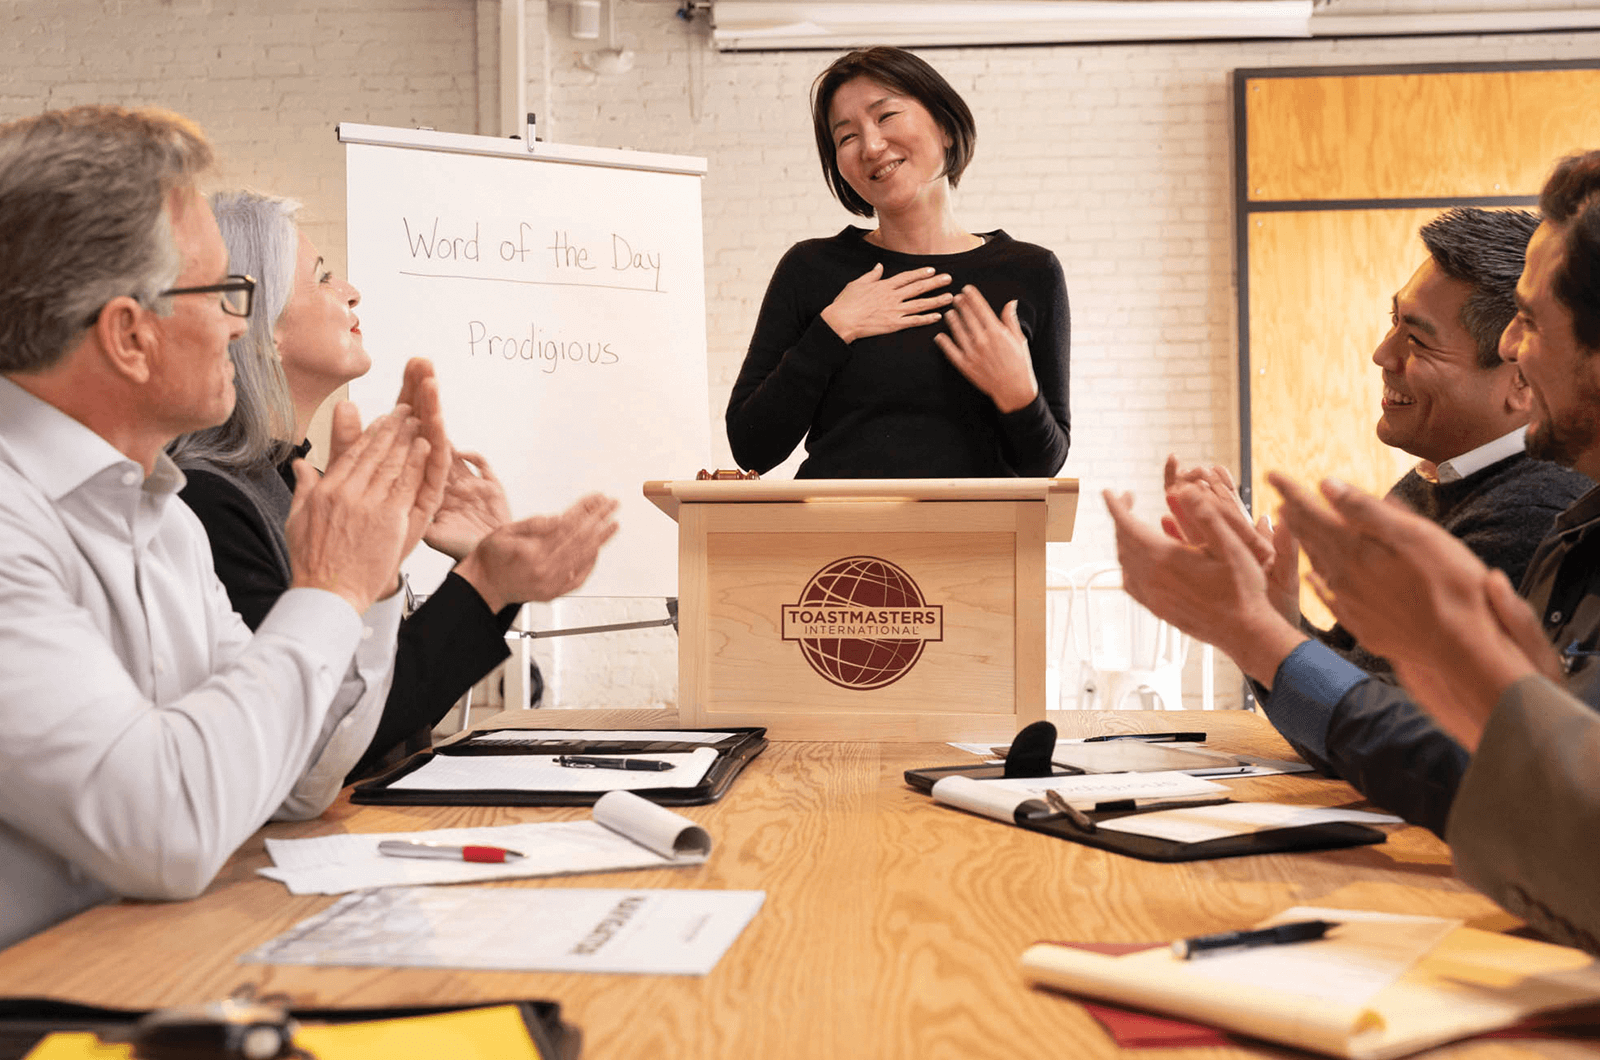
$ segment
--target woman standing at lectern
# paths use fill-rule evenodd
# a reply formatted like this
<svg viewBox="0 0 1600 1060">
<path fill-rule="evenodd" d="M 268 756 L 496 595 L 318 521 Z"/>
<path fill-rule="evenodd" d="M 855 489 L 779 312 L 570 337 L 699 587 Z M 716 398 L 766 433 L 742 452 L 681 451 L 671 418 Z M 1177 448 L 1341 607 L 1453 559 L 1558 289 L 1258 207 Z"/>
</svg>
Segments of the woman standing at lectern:
<svg viewBox="0 0 1600 1060">
<path fill-rule="evenodd" d="M 973 234 L 956 221 L 951 195 L 973 154 L 976 130 L 969 108 L 947 82 L 923 60 L 898 48 L 879 47 L 851 52 L 829 66 L 813 85 L 811 119 L 829 188 L 849 211 L 878 222 L 872 230 L 850 226 L 832 237 L 803 241 L 786 252 L 770 282 L 753 337 L 725 414 L 731 451 L 741 466 L 764 472 L 784 461 L 804 436 L 808 456 L 797 472 L 802 478 L 1051 476 L 1063 465 L 1069 445 L 1068 373 L 1069 311 L 1062 269 L 1050 250 L 1014 240 L 1003 231 Z"/>
</svg>

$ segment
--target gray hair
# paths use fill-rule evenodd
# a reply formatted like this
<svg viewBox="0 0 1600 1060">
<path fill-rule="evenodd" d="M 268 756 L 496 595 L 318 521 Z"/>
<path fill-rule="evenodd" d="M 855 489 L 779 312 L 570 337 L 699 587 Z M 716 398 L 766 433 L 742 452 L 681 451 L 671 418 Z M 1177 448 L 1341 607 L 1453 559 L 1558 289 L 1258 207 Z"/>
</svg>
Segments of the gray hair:
<svg viewBox="0 0 1600 1060">
<path fill-rule="evenodd" d="M 1460 313 L 1460 322 L 1476 343 L 1478 366 L 1488 371 L 1503 363 L 1498 352 L 1500 336 L 1516 313 L 1514 290 L 1523 269 L 1527 245 L 1539 223 L 1538 215 L 1522 210 L 1490 210 L 1460 207 L 1448 210 L 1423 226 L 1419 233 L 1433 260 L 1448 277 L 1468 283 L 1472 288 Z"/>
<path fill-rule="evenodd" d="M 52 367 L 75 345 L 104 304 L 119 296 L 130 296 L 163 316 L 171 312 L 171 300 L 160 295 L 175 282 L 184 264 L 175 242 L 168 207 L 169 194 L 192 187 L 212 163 L 212 151 L 199 127 L 168 110 L 82 106 L 40 114 L 0 126 L 0 265 L 0 372 L 36 372 Z"/>
<path fill-rule="evenodd" d="M 181 465 L 204 462 L 239 471 L 264 468 L 279 463 L 288 452 L 295 421 L 295 408 L 273 337 L 274 326 L 289 300 L 295 276 L 299 233 L 294 218 L 302 204 L 294 200 L 244 190 L 218 193 L 211 197 L 211 205 L 230 256 L 230 270 L 255 277 L 257 284 L 246 333 L 228 345 L 234 368 L 235 405 L 226 423 L 182 436 L 169 445 L 168 453 Z"/>
</svg>

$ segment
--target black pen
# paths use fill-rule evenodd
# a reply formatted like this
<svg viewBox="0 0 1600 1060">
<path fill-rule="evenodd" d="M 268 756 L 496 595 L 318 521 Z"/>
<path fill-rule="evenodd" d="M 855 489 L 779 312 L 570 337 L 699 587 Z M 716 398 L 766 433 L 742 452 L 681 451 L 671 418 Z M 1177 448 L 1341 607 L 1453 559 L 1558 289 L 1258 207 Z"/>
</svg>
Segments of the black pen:
<svg viewBox="0 0 1600 1060">
<path fill-rule="evenodd" d="M 1340 923 L 1320 920 L 1287 923 L 1260 930 L 1221 933 L 1174 941 L 1171 946 L 1174 954 L 1182 960 L 1230 949 L 1295 943 L 1319 939 Z"/>
<path fill-rule="evenodd" d="M 664 771 L 674 768 L 672 763 L 649 759 L 563 755 L 558 757 L 558 764 L 563 767 L 576 768 L 598 768 L 634 771 Z"/>
<path fill-rule="evenodd" d="M 1168 733 L 1130 733 L 1102 735 L 1085 738 L 1082 742 L 1104 742 L 1127 739 L 1148 742 L 1205 742 L 1206 732 L 1170 732 Z"/>
<path fill-rule="evenodd" d="M 1224 797 L 1201 799 L 1165 799 L 1157 797 L 1149 798 L 1142 802 L 1133 798 L 1097 802 L 1094 808 L 1097 812 L 1125 812 L 1199 808 L 1225 804 L 1235 801 L 1230 797 Z"/>
</svg>

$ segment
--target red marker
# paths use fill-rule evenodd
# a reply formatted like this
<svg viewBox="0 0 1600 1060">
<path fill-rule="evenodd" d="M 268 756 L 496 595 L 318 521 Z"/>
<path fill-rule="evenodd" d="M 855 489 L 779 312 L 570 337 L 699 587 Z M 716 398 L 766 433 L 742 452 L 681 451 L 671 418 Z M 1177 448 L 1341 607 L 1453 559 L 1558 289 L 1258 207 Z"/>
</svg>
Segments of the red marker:
<svg viewBox="0 0 1600 1060">
<path fill-rule="evenodd" d="M 379 843 L 379 852 L 385 855 L 416 858 L 445 859 L 484 863 L 502 863 L 508 860 L 526 857 L 523 853 L 499 847 L 483 845 L 469 845 L 461 846 L 422 842 L 386 840 Z"/>
</svg>

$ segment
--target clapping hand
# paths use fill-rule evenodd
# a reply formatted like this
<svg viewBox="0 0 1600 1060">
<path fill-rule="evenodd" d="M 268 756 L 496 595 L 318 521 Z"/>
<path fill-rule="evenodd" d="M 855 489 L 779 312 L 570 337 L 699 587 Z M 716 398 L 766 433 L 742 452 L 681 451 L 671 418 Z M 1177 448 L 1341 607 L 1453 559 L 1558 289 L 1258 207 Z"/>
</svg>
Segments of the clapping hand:
<svg viewBox="0 0 1600 1060">
<path fill-rule="evenodd" d="M 1168 457 L 1164 470 L 1164 489 L 1170 495 L 1186 484 L 1204 488 L 1221 502 L 1229 520 L 1261 564 L 1267 580 L 1266 591 L 1273 605 L 1289 624 L 1298 626 L 1301 618 L 1300 606 L 1299 545 L 1286 523 L 1280 521 L 1276 526 L 1264 515 L 1252 523 L 1233 477 L 1227 468 L 1219 465 L 1182 468 L 1175 454 Z M 1170 515 L 1162 518 L 1163 530 L 1178 540 L 1188 540 L 1175 517 Z"/>
<path fill-rule="evenodd" d="M 1462 542 L 1431 521 L 1333 480 L 1322 483 L 1327 505 L 1280 474 L 1269 479 L 1284 496 L 1283 517 L 1301 540 L 1313 567 L 1312 584 L 1333 613 L 1370 650 L 1391 660 L 1401 681 L 1446 730 L 1471 751 L 1504 688 L 1532 671 L 1558 677 L 1559 663 L 1534 614 L 1512 591 L 1503 573 L 1490 571 Z"/>
<path fill-rule="evenodd" d="M 593 493 L 581 499 L 559 516 L 536 516 L 502 525 L 485 537 L 455 571 L 473 585 L 491 609 L 497 612 L 510 604 L 532 600 L 547 601 L 577 589 L 592 572 L 600 548 L 615 534 L 617 501 Z"/>
<path fill-rule="evenodd" d="M 331 458 L 326 474 L 320 477 L 305 460 L 295 461 L 296 489 L 285 528 L 295 588 L 319 588 L 340 595 L 358 612 L 365 612 L 374 601 L 396 590 L 398 565 L 415 542 L 410 529 L 426 499 L 420 499 L 432 445 L 421 434 L 421 423 L 404 404 L 379 418 L 363 433 L 355 406 L 347 401 L 336 406 L 333 416 Z"/>
<path fill-rule="evenodd" d="M 1167 496 L 1167 505 L 1183 534 L 1181 540 L 1133 516 L 1131 495 L 1106 492 L 1104 497 L 1116 528 L 1117 554 L 1126 591 L 1154 614 L 1192 636 L 1222 648 L 1249 675 L 1269 686 L 1283 657 L 1305 637 L 1279 617 L 1266 597 L 1266 576 L 1249 543 L 1255 532 L 1248 522 L 1230 514 L 1233 506 L 1198 484 L 1183 484 Z"/>
<path fill-rule="evenodd" d="M 431 362 L 424 358 L 411 358 L 406 365 L 396 408 L 407 407 L 416 419 L 420 437 L 427 441 L 429 448 L 423 476 L 409 520 L 407 541 L 400 558 L 409 555 L 431 524 L 443 499 L 451 465 L 452 448 L 445 430 L 439 387 Z"/>
<path fill-rule="evenodd" d="M 951 278 L 929 267 L 909 270 L 884 279 L 884 267 L 879 263 L 866 273 L 847 284 L 821 314 L 823 320 L 847 344 L 859 338 L 896 332 L 908 328 L 937 323 L 941 318 L 938 308 L 951 303 L 950 293 L 927 294 L 948 285 Z"/>
<path fill-rule="evenodd" d="M 511 518 L 506 492 L 484 457 L 477 453 L 455 450 L 453 455 L 442 502 L 424 537 L 426 544 L 458 561 L 464 559 L 482 539 Z"/>
<path fill-rule="evenodd" d="M 976 287 L 969 285 L 954 297 L 954 308 L 943 317 L 951 333 L 935 335 L 935 342 L 955 367 L 975 386 L 991 398 L 1001 413 L 1013 412 L 1030 404 L 1039 393 L 1027 342 L 1018 318 L 1016 300 L 1008 302 L 998 318 Z"/>
</svg>

